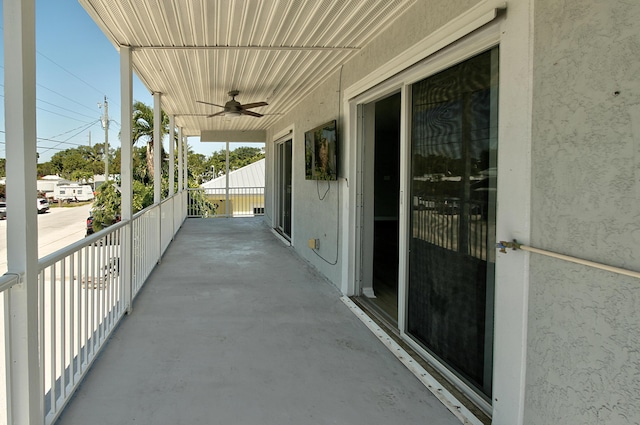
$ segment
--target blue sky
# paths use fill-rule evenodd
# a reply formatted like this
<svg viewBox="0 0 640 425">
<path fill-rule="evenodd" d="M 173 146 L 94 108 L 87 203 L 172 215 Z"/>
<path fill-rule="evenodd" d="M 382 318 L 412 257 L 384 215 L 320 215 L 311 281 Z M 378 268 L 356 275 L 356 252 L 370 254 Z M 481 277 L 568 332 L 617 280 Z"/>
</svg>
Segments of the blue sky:
<svg viewBox="0 0 640 425">
<path fill-rule="evenodd" d="M 88 145 L 90 132 L 92 144 L 104 143 L 104 130 L 99 122 L 104 110 L 98 107 L 106 94 L 109 105 L 110 126 L 109 141 L 112 148 L 119 148 L 120 111 L 119 55 L 116 50 L 76 0 L 36 0 L 36 27 L 37 143 L 40 163 L 48 161 L 55 152 L 80 145 Z M 0 73 L 2 78 L 0 112 L 0 158 L 5 158 L 4 107 L 4 28 L 3 15 L 0 9 L 1 44 Z M 133 98 L 149 105 L 154 104 L 151 94 L 134 75 Z M 222 149 L 223 145 L 215 143 L 200 143 L 198 138 L 190 138 L 189 143 L 195 152 L 209 155 L 214 151 Z"/>
</svg>

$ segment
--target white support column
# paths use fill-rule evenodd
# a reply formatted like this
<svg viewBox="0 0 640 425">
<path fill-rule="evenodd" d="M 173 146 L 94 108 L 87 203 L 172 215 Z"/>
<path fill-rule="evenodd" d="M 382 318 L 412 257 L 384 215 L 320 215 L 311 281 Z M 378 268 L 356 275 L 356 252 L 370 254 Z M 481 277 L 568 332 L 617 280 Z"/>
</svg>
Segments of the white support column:
<svg viewBox="0 0 640 425">
<path fill-rule="evenodd" d="M 178 127 L 178 142 L 177 140 L 178 147 L 178 192 L 182 192 L 184 187 L 183 184 L 183 167 L 184 169 L 183 162 L 183 132 L 182 127 Z"/>
<path fill-rule="evenodd" d="M 123 45 L 120 50 L 121 111 L 121 216 L 123 221 L 129 222 L 125 234 L 123 250 L 122 272 L 124 287 L 124 296 L 127 313 L 132 313 L 132 299 L 133 269 L 132 270 L 133 228 L 131 221 L 133 216 L 133 196 L 132 153 L 133 149 L 132 136 L 132 115 L 133 111 L 132 78 L 132 62 L 131 48 Z"/>
<path fill-rule="evenodd" d="M 171 200 L 170 202 L 171 214 L 171 238 L 173 241 L 175 234 L 175 216 L 177 213 L 175 207 L 175 199 L 173 199 L 175 192 L 175 121 L 175 116 L 170 114 L 169 121 L 169 162 L 168 185 L 169 186 L 168 195 Z"/>
<path fill-rule="evenodd" d="M 183 157 L 184 172 L 183 170 L 184 187 L 188 189 L 188 141 L 187 137 L 183 135 L 183 152 L 184 158 Z"/>
<path fill-rule="evenodd" d="M 169 118 L 169 180 L 169 197 L 172 197 L 175 193 L 175 139 L 175 116 L 171 115 Z"/>
<path fill-rule="evenodd" d="M 21 275 L 21 282 L 6 292 L 5 319 L 7 382 L 8 422 L 12 424 L 31 425 L 44 423 L 43 395 L 40 376 L 37 281 L 38 277 L 38 239 L 36 210 L 35 206 L 37 161 L 36 146 L 35 4 L 34 0 L 5 0 L 3 4 L 4 20 L 4 75 L 6 150 L 6 174 L 10 183 L 7 187 L 7 198 L 11 200 L 8 207 L 7 246 L 7 259 L 8 273 Z"/>
<path fill-rule="evenodd" d="M 154 146 L 153 150 L 154 152 L 154 204 L 158 205 L 157 221 L 156 225 L 157 231 L 157 251 L 158 264 L 160 262 L 162 255 L 162 218 L 161 193 L 162 171 L 161 167 L 162 163 L 162 134 L 161 93 L 156 92 L 153 93 L 154 105 L 154 138 L 153 142 Z"/>
<path fill-rule="evenodd" d="M 230 201 L 229 194 L 229 175 L 230 169 L 229 164 L 230 144 L 227 140 L 226 144 L 226 148 L 225 171 L 225 213 L 226 217 L 230 217 L 229 199 Z"/>
<path fill-rule="evenodd" d="M 161 183 L 162 171 L 161 167 L 162 163 L 162 135 L 161 128 L 162 130 L 161 105 L 161 93 L 156 92 L 153 93 L 154 105 L 154 131 L 153 135 L 154 167 L 154 203 L 159 204 L 161 201 Z"/>
</svg>

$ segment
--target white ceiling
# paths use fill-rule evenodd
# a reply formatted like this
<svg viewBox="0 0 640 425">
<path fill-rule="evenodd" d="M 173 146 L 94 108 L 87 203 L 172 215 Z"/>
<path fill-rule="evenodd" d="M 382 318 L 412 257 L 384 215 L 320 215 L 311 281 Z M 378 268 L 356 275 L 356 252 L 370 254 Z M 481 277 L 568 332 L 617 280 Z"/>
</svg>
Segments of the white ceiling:
<svg viewBox="0 0 640 425">
<path fill-rule="evenodd" d="M 116 47 L 132 46 L 134 70 L 150 91 L 162 93 L 162 108 L 166 113 L 176 115 L 176 124 L 183 127 L 187 135 L 200 135 L 201 130 L 262 130 L 268 128 L 331 73 L 355 54 L 416 0 L 78 0 Z M 205 118 L 222 109 L 200 104 L 196 100 L 223 105 L 229 98 L 227 94 L 232 88 L 241 91 L 236 99 L 242 103 L 265 101 L 270 105 L 251 110 L 266 115 L 262 118 L 244 117 L 231 119 L 222 117 Z"/>
</svg>

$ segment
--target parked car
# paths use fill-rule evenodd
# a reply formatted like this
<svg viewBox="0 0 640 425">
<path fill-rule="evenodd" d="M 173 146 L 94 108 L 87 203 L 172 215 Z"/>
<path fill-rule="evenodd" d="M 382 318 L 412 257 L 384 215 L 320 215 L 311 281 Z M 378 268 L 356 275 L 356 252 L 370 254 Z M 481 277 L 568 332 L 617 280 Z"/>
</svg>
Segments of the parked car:
<svg viewBox="0 0 640 425">
<path fill-rule="evenodd" d="M 44 213 L 48 211 L 49 209 L 49 204 L 47 200 L 43 198 L 38 198 L 37 201 L 37 210 L 38 214 Z"/>
<path fill-rule="evenodd" d="M 88 215 L 90 216 L 86 219 L 86 236 L 88 236 L 94 233 L 93 222 L 94 218 L 92 215 Z"/>
<path fill-rule="evenodd" d="M 0 202 L 0 219 L 5 219 L 6 217 L 6 203 L 4 202 Z"/>
</svg>

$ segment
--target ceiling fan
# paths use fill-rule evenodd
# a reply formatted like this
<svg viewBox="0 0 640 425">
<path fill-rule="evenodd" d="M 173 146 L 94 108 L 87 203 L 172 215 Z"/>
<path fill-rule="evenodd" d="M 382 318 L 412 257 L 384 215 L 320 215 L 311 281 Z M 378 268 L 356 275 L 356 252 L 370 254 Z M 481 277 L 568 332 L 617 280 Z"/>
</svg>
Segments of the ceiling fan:
<svg viewBox="0 0 640 425">
<path fill-rule="evenodd" d="M 239 94 L 239 90 L 233 90 L 228 92 L 228 95 L 232 97 L 232 99 L 226 102 L 224 106 L 202 101 L 196 101 L 196 102 L 208 105 L 216 106 L 224 109 L 224 110 L 207 116 L 207 118 L 216 116 L 237 117 L 245 115 L 256 117 L 261 117 L 264 115 L 248 110 L 249 109 L 269 105 L 265 102 L 258 102 L 246 104 L 242 104 L 234 99 Z"/>
</svg>

